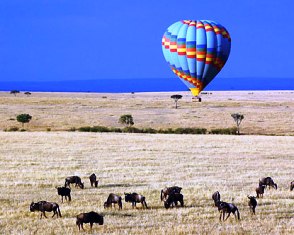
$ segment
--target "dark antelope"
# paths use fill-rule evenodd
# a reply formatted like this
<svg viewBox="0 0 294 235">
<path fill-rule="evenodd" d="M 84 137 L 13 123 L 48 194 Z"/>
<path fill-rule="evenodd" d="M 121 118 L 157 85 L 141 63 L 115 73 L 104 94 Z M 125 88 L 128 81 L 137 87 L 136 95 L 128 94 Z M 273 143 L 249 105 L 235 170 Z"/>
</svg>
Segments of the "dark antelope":
<svg viewBox="0 0 294 235">
<path fill-rule="evenodd" d="M 294 182 L 293 180 L 290 184 L 290 190 L 291 192 L 294 188 Z"/>
<path fill-rule="evenodd" d="M 223 217 L 223 221 L 226 221 L 229 217 L 231 213 L 233 213 L 236 219 L 240 220 L 240 214 L 238 209 L 234 204 L 230 203 L 223 202 L 219 202 L 218 207 L 219 211 L 221 212 L 220 214 L 220 218 L 219 218 L 221 222 L 221 217 Z M 225 216 L 226 212 L 228 215 L 225 220 Z"/>
<path fill-rule="evenodd" d="M 92 229 L 94 223 L 98 223 L 99 225 L 103 225 L 104 221 L 104 220 L 103 216 L 98 214 L 98 213 L 92 211 L 88 213 L 82 213 L 78 215 L 77 214 L 76 224 L 80 231 L 80 226 L 84 231 L 83 224 L 86 223 L 90 223 L 90 229 Z"/>
<path fill-rule="evenodd" d="M 80 187 L 82 189 L 84 188 L 84 184 L 81 182 L 81 178 L 78 176 L 69 176 L 71 177 L 67 177 L 65 180 L 65 187 L 69 187 L 70 189 L 70 184 L 75 184 L 75 187 Z"/>
<path fill-rule="evenodd" d="M 184 205 L 183 195 L 180 193 L 174 193 L 169 195 L 164 203 L 164 205 L 166 209 L 170 208 L 170 206 L 174 204 L 177 205 L 177 202 L 180 202 L 182 208 Z"/>
<path fill-rule="evenodd" d="M 67 200 L 71 201 L 71 197 L 70 192 L 71 194 L 71 190 L 70 188 L 62 187 L 56 187 L 58 194 L 59 195 L 61 196 L 62 202 L 63 204 L 63 197 L 65 197 L 65 200 L 69 199 Z"/>
<path fill-rule="evenodd" d="M 112 206 L 113 203 L 114 205 L 117 204 L 119 205 L 119 209 L 122 209 L 122 200 L 121 196 L 111 193 L 110 195 L 109 193 L 109 195 L 106 202 L 104 202 L 104 208 L 107 208 Z"/>
<path fill-rule="evenodd" d="M 32 212 L 36 211 L 40 211 L 41 212 L 41 216 L 40 217 L 41 219 L 43 214 L 46 219 L 47 217 L 44 211 L 51 212 L 53 211 L 53 215 L 52 218 L 56 215 L 60 217 L 61 217 L 61 213 L 59 207 L 59 205 L 57 203 L 44 201 L 40 201 L 36 203 L 32 202 L 30 206 L 30 211 Z"/>
<path fill-rule="evenodd" d="M 256 189 L 257 198 L 261 197 L 259 196 L 263 197 L 265 186 L 266 185 L 261 185 L 257 188 Z"/>
<path fill-rule="evenodd" d="M 267 187 L 268 186 L 269 188 L 272 187 L 276 189 L 277 189 L 277 185 L 273 180 L 271 177 L 264 177 L 266 178 L 261 178 L 263 179 L 259 180 L 259 186 L 264 185 Z"/>
<path fill-rule="evenodd" d="M 219 203 L 221 196 L 220 198 L 220 193 L 217 191 L 212 194 L 212 198 L 214 202 L 215 206 L 219 205 L 218 204 L 218 201 Z"/>
<path fill-rule="evenodd" d="M 256 197 L 247 195 L 247 196 L 249 200 L 248 205 L 250 210 L 254 215 L 255 213 L 255 209 L 257 205 Z"/>
<path fill-rule="evenodd" d="M 131 202 L 133 208 L 136 207 L 136 203 L 141 203 L 143 208 L 146 207 L 144 208 L 148 209 L 146 201 L 144 196 L 136 193 L 124 193 L 125 195 L 125 201 L 127 202 Z"/>
<path fill-rule="evenodd" d="M 160 194 L 161 201 L 165 201 L 170 194 L 176 193 L 180 193 L 182 189 L 182 188 L 177 186 L 174 186 L 170 187 L 165 187 L 165 188 L 161 190 L 161 196 Z"/>
<path fill-rule="evenodd" d="M 89 178 L 91 186 L 92 187 L 94 187 L 94 185 L 97 189 L 98 185 L 98 181 L 96 176 L 93 172 L 93 174 L 91 174 Z"/>
</svg>

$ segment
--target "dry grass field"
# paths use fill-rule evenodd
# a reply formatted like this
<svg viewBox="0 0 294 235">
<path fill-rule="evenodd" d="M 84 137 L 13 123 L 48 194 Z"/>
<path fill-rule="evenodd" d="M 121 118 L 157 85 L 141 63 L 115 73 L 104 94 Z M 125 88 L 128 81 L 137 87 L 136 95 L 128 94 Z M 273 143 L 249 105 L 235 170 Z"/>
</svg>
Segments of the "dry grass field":
<svg viewBox="0 0 294 235">
<path fill-rule="evenodd" d="M 32 93 L 31 97 L 26 97 L 23 93 L 19 94 L 15 97 L 7 92 L 0 92 L 0 130 L 8 129 L 13 126 L 22 127 L 16 120 L 16 115 L 23 113 L 28 113 L 34 117 L 27 128 L 32 131 L 45 131 L 48 127 L 52 130 L 67 130 L 73 127 L 90 126 L 99 125 L 111 127 L 119 127 L 118 118 L 124 114 L 132 114 L 135 122 L 135 126 L 141 128 L 145 127 L 158 128 L 169 128 L 186 127 L 207 128 L 208 130 L 214 128 L 224 128 L 233 127 L 235 124 L 231 116 L 232 113 L 241 113 L 246 117 L 241 125 L 241 132 L 248 134 L 287 135 L 294 135 L 294 91 L 255 91 L 253 92 L 243 91 L 241 92 L 214 92 L 202 95 L 202 102 L 191 102 L 191 97 L 190 92 L 179 92 L 183 97 L 179 102 L 179 109 L 174 109 L 174 102 L 170 97 L 174 93 L 151 93 L 119 94 L 63 93 Z"/>
<path fill-rule="evenodd" d="M 0 198 L 0 234 L 80 234 L 75 224 L 75 215 L 93 210 L 105 215 L 105 222 L 103 226 L 94 225 L 93 230 L 89 231 L 89 224 L 85 225 L 86 231 L 81 234 L 252 234 L 294 234 L 294 192 L 289 191 L 289 183 L 293 180 L 294 136 L 252 136 L 194 135 L 128 134 L 63 132 L 0 132 L 0 161 L 1 165 Z M 123 194 L 125 192 L 137 192 L 145 195 L 150 209 L 144 211 L 139 204 L 137 209 L 132 209 L 130 204 L 123 202 L 123 210 L 102 208 L 109 193 Z M 247 194 L 253 195 L 259 178 L 270 175 L 278 185 L 278 190 L 266 190 L 263 199 L 258 199 L 257 215 L 253 216 L 249 213 Z M 242 220 L 236 221 L 232 216 L 225 222 L 218 222 L 219 213 L 213 205 L 211 195 L 216 190 L 220 191 L 222 200 L 235 203 L 240 211 Z M 185 207 L 166 210 L 160 200 L 160 188 L 175 185 L 183 187 Z M 39 213 L 29 211 L 30 202 L 40 200 L 54 201 L 60 204 L 62 218 L 39 219 Z M 78 174 L 85 183 L 85 189 L 72 188 L 72 202 L 61 203 L 54 186 L 63 185 L 65 177 Z M 94 171 L 99 179 L 99 188 L 90 188 L 88 177 Z"/>
<path fill-rule="evenodd" d="M 173 93 L 100 94 L 74 93 L 34 93 L 29 98 L 20 93 L 15 97 L 7 92 L 0 92 L 0 234 L 232 234 L 294 234 L 294 191 L 290 193 L 289 184 L 294 178 L 294 123 L 294 91 L 259 92 L 245 92 L 214 92 L 202 95 L 203 103 L 191 102 L 191 95 L 186 92 L 179 92 L 184 97 L 179 102 L 179 108 L 175 110 L 173 101 L 170 97 Z M 199 127 L 208 129 L 233 127 L 235 125 L 230 113 L 242 113 L 245 117 L 241 125 L 242 136 L 210 135 L 135 134 L 113 133 L 86 133 L 65 131 L 73 127 L 101 125 L 109 127 L 121 127 L 117 120 L 124 114 L 133 114 L 136 127 L 166 128 L 189 127 Z M 130 204 L 123 202 L 123 210 L 102 208 L 109 193 L 124 194 L 124 192 L 138 192 L 146 197 L 149 209 L 143 211 L 140 204 L 133 210 Z M 278 190 L 266 190 L 263 199 L 258 199 L 257 215 L 253 216 L 249 213 L 247 194 L 254 195 L 259 179 L 270 175 L 278 185 Z M 217 189 L 221 194 L 221 200 L 237 204 L 241 214 L 241 221 L 236 221 L 232 216 L 225 222 L 219 222 L 219 213 L 214 206 L 211 196 Z M 184 208 L 165 209 L 160 199 L 160 190 L 165 187 L 174 185 L 182 186 L 185 204 Z M 49 218 L 53 213 L 47 213 L 49 219 L 39 219 L 40 214 L 28 211 L 30 203 L 41 200 L 58 202 L 61 208 L 62 218 Z M 55 187 L 63 185 L 65 177 L 78 174 L 85 183 L 85 189 L 72 188 L 72 202 L 62 203 Z M 89 224 L 85 225 L 86 232 L 79 232 L 74 220 L 77 213 L 95 211 L 104 214 L 105 222 L 103 226 L 94 225 L 93 231 L 89 231 Z M 26 128 L 28 132 L 3 132 L 13 126 L 22 127 L 15 119 L 20 113 L 28 113 L 34 117 Z M 99 180 L 99 188 L 91 188 L 88 176 L 94 172 Z"/>
</svg>

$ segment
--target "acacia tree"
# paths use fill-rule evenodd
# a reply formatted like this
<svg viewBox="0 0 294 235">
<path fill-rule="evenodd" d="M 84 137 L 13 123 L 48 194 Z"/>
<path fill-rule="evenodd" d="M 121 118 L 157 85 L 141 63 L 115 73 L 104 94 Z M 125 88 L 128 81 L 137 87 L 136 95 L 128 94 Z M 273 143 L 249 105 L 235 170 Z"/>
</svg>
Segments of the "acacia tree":
<svg viewBox="0 0 294 235">
<path fill-rule="evenodd" d="M 135 125 L 134 124 L 134 123 L 132 115 L 128 114 L 124 114 L 126 115 L 122 115 L 119 119 L 119 122 L 124 125 L 129 126 Z"/>
<path fill-rule="evenodd" d="M 12 95 L 17 96 L 15 95 L 21 92 L 18 90 L 12 90 L 11 89 L 10 94 L 14 94 Z"/>
<path fill-rule="evenodd" d="M 182 95 L 181 95 L 175 94 L 177 95 L 172 95 L 171 98 L 174 99 L 176 107 L 175 105 L 176 110 L 178 106 L 177 104 L 178 100 L 182 98 Z"/>
<path fill-rule="evenodd" d="M 32 116 L 28 114 L 19 114 L 21 115 L 17 115 L 17 118 L 16 116 L 18 122 L 22 123 L 22 126 L 23 128 L 25 123 L 29 123 L 32 118 Z"/>
<path fill-rule="evenodd" d="M 233 113 L 235 114 L 231 114 L 231 115 L 236 123 L 237 127 L 237 133 L 239 136 L 240 132 L 240 125 L 243 119 L 244 119 L 244 115 L 237 113 Z"/>
<path fill-rule="evenodd" d="M 26 96 L 30 96 L 31 94 L 31 92 L 26 92 L 24 93 Z"/>
</svg>

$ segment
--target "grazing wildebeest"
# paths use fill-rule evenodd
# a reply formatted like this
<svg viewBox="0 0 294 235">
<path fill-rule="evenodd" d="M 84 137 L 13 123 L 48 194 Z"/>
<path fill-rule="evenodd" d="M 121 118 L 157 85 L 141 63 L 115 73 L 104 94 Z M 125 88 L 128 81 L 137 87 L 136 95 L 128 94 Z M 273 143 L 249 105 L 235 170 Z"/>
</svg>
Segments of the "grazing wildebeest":
<svg viewBox="0 0 294 235">
<path fill-rule="evenodd" d="M 236 219 L 240 220 L 240 214 L 238 208 L 233 204 L 231 203 L 221 202 L 218 204 L 218 208 L 220 212 L 221 211 L 219 220 L 221 221 L 221 217 L 223 214 L 223 221 L 226 221 L 230 215 L 232 213 L 233 213 Z M 224 220 L 226 212 L 228 215 L 226 219 L 225 218 Z"/>
<path fill-rule="evenodd" d="M 261 185 L 257 188 L 256 189 L 257 198 L 259 198 L 259 196 L 263 197 L 265 186 L 266 185 Z"/>
<path fill-rule="evenodd" d="M 173 193 L 171 194 L 167 197 L 167 198 L 164 203 L 164 205 L 166 209 L 170 208 L 170 206 L 174 204 L 177 205 L 177 202 L 180 202 L 182 208 L 184 205 L 183 195 L 180 193 Z"/>
<path fill-rule="evenodd" d="M 219 205 L 218 204 L 218 201 L 219 203 L 221 196 L 220 198 L 220 193 L 217 191 L 212 194 L 212 198 L 214 202 L 215 206 Z"/>
<path fill-rule="evenodd" d="M 90 228 L 91 230 L 94 223 L 98 223 L 99 225 L 103 225 L 104 221 L 104 220 L 103 216 L 98 214 L 98 213 L 92 211 L 88 213 L 82 213 L 78 215 L 77 216 L 76 224 L 80 231 L 80 226 L 84 231 L 83 224 L 84 223 L 90 223 Z"/>
<path fill-rule="evenodd" d="M 274 182 L 272 178 L 270 177 L 264 177 L 266 178 L 261 178 L 263 179 L 259 180 L 259 185 L 262 186 L 260 185 L 265 185 L 267 187 L 268 185 L 270 190 L 270 187 L 272 187 L 276 189 L 277 189 L 277 184 L 275 183 Z"/>
<path fill-rule="evenodd" d="M 90 175 L 89 179 L 90 181 L 91 187 L 95 187 L 93 186 L 98 187 L 98 182 L 95 174 L 94 173 Z"/>
<path fill-rule="evenodd" d="M 125 201 L 127 202 L 131 202 L 132 204 L 132 208 L 136 207 L 136 203 L 141 203 L 143 208 L 146 207 L 144 208 L 148 209 L 146 201 L 144 196 L 136 193 L 124 193 L 125 195 Z"/>
<path fill-rule="evenodd" d="M 62 187 L 56 187 L 58 194 L 59 195 L 60 195 L 62 199 L 62 204 L 63 202 L 63 198 L 64 196 L 66 201 L 68 197 L 69 202 L 70 200 L 71 202 L 71 197 L 70 192 L 71 194 L 71 190 L 70 188 Z"/>
<path fill-rule="evenodd" d="M 109 195 L 106 202 L 104 204 L 104 208 L 106 208 L 112 206 L 113 203 L 114 205 L 117 204 L 119 205 L 119 209 L 122 209 L 122 200 L 121 196 L 111 193 L 110 195 L 109 193 Z"/>
<path fill-rule="evenodd" d="M 250 210 L 254 215 L 255 213 L 255 209 L 257 205 L 256 197 L 247 195 L 247 196 L 249 200 L 248 205 Z"/>
<path fill-rule="evenodd" d="M 75 184 L 75 187 L 79 187 L 78 186 L 82 189 L 84 188 L 84 183 L 81 182 L 81 178 L 77 176 L 69 176 L 71 177 L 67 177 L 65 180 L 65 187 L 69 187 L 70 189 L 70 184 Z"/>
<path fill-rule="evenodd" d="M 177 186 L 174 186 L 170 187 L 165 187 L 165 188 L 161 190 L 161 197 L 160 195 L 161 201 L 165 201 L 170 194 L 176 193 L 180 193 L 182 189 L 182 188 Z"/>
<path fill-rule="evenodd" d="M 49 212 L 53 211 L 54 214 L 53 214 L 52 218 L 56 215 L 60 217 L 61 217 L 61 213 L 59 207 L 59 205 L 57 203 L 44 201 L 40 201 L 36 203 L 32 202 L 30 206 L 30 211 L 32 212 L 36 211 L 40 211 L 41 213 L 41 217 L 40 217 L 41 219 L 43 214 L 46 219 L 47 217 L 45 211 Z"/>
<path fill-rule="evenodd" d="M 290 190 L 291 192 L 294 188 L 294 182 L 293 180 L 290 184 Z"/>
</svg>

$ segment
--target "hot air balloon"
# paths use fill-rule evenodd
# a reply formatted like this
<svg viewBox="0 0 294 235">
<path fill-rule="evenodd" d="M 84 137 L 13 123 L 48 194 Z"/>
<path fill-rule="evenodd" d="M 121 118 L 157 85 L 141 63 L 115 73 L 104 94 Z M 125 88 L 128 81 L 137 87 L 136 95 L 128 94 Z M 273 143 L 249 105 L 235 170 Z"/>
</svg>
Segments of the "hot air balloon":
<svg viewBox="0 0 294 235">
<path fill-rule="evenodd" d="M 162 50 L 165 58 L 173 72 L 177 75 L 192 92 L 193 96 L 198 97 L 199 94 L 214 78 L 218 74 L 225 64 L 230 54 L 231 40 L 229 33 L 223 26 L 213 21 L 207 20 L 182 20 L 184 21 L 179 21 L 173 24 L 167 29 L 162 38 Z"/>
</svg>

